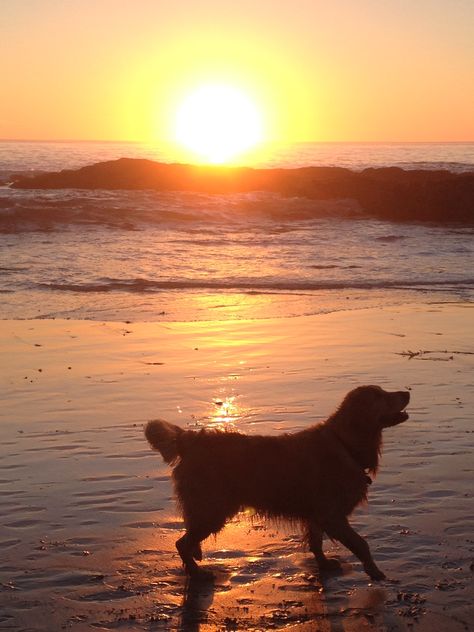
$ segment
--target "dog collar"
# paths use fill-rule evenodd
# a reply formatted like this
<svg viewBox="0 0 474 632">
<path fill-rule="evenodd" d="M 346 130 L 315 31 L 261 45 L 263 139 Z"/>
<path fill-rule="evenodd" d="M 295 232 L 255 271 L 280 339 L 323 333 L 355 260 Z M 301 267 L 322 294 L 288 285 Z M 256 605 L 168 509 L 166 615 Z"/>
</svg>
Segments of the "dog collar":
<svg viewBox="0 0 474 632">
<path fill-rule="evenodd" d="M 335 437 L 337 441 L 339 441 L 353 461 L 354 461 L 362 471 L 365 477 L 365 481 L 367 485 L 371 485 L 373 481 L 372 480 L 370 476 L 366 473 L 364 468 L 363 468 L 358 464 L 351 451 L 348 447 L 346 443 L 344 441 L 338 434 L 333 431 L 332 432 L 333 436 Z"/>
</svg>

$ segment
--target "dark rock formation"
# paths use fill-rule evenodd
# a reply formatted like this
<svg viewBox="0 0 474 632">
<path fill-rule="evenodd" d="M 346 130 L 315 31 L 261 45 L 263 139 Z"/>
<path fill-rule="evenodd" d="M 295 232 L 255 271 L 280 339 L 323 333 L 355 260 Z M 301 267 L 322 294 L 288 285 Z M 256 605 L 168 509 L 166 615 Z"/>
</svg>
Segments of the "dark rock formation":
<svg viewBox="0 0 474 632">
<path fill-rule="evenodd" d="M 200 166 L 158 163 L 150 160 L 122 158 L 118 160 L 99 163 L 78 169 L 38 175 L 33 177 L 18 176 L 11 187 L 26 189 L 54 189 L 65 188 L 88 189 L 150 189 L 162 191 L 186 191 L 210 193 L 230 193 L 260 191 L 278 193 L 287 196 L 321 200 L 354 199 L 366 215 L 387 219 L 405 221 L 472 222 L 474 218 L 474 172 L 456 174 L 449 171 L 405 170 L 398 168 L 370 168 L 360 172 L 334 167 L 311 167 L 288 169 L 264 169 Z"/>
</svg>

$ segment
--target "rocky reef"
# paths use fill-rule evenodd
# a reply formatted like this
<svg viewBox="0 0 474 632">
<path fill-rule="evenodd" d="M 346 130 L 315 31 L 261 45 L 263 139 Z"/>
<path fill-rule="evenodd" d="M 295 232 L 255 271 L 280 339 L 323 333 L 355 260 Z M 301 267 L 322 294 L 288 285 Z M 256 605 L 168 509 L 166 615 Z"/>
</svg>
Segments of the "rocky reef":
<svg viewBox="0 0 474 632">
<path fill-rule="evenodd" d="M 33 176 L 17 176 L 11 184 L 11 188 L 28 189 L 107 189 L 175 191 L 184 191 L 206 193 L 239 193 L 257 191 L 276 193 L 286 196 L 318 200 L 333 200 L 348 199 L 356 201 L 363 215 L 398 221 L 474 222 L 474 172 L 456 173 L 445 170 L 405 170 L 396 167 L 380 168 L 369 168 L 359 172 L 337 167 L 309 167 L 285 169 L 259 169 L 239 167 L 205 166 L 160 163 L 144 159 L 121 158 L 117 160 L 98 163 L 73 170 L 65 170 Z"/>
</svg>

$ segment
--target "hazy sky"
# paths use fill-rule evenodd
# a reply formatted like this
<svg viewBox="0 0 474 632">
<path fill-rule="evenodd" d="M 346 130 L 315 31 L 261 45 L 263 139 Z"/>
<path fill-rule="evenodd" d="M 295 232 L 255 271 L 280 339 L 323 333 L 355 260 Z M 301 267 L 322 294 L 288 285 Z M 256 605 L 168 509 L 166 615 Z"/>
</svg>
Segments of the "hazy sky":
<svg viewBox="0 0 474 632">
<path fill-rule="evenodd" d="M 267 137 L 279 140 L 458 141 L 474 139 L 474 0 L 165 0 L 0 0 L 0 138 L 155 140 L 171 138 L 175 113 L 183 97 L 204 82 L 225 82 L 245 91 L 263 112 Z"/>
</svg>

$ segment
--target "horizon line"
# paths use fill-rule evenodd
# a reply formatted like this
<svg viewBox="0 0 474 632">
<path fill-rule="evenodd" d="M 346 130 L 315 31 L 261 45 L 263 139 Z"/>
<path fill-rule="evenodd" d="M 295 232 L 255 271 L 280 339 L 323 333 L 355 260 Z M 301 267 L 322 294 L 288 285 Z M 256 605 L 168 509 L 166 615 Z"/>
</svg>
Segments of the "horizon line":
<svg viewBox="0 0 474 632">
<path fill-rule="evenodd" d="M 261 146 L 270 145 L 318 144 L 474 144 L 474 139 L 470 140 L 373 140 L 305 140 L 283 141 L 274 140 L 261 143 Z M 158 140 L 149 141 L 145 140 L 97 139 L 85 139 L 63 138 L 59 139 L 55 138 L 51 139 L 43 138 L 0 138 L 0 142 L 51 143 L 102 143 L 119 144 L 174 145 L 174 141 Z"/>
</svg>

